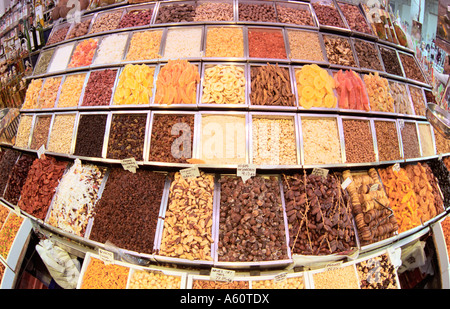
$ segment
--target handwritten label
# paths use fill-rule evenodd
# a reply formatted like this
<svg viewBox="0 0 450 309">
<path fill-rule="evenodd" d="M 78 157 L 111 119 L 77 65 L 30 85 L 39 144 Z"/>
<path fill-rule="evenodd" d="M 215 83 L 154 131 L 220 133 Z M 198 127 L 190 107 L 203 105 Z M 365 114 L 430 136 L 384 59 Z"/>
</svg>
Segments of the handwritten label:
<svg viewBox="0 0 450 309">
<path fill-rule="evenodd" d="M 342 265 L 343 261 L 337 261 L 339 262 L 335 262 L 327 263 L 324 268 L 325 268 L 326 271 L 329 271 L 339 269 Z"/>
<path fill-rule="evenodd" d="M 274 282 L 281 282 L 287 279 L 287 272 L 282 272 L 284 273 L 277 274 L 274 278 Z"/>
<path fill-rule="evenodd" d="M 374 183 L 370 188 L 369 191 L 377 191 L 379 188 L 379 184 L 378 183 Z"/>
<path fill-rule="evenodd" d="M 256 174 L 256 168 L 254 165 L 250 164 L 239 164 L 237 168 L 237 176 L 242 178 L 243 182 L 245 182 L 252 177 L 254 177 Z"/>
<path fill-rule="evenodd" d="M 42 158 L 41 157 L 45 152 L 45 146 L 43 145 L 37 150 L 37 154 L 38 158 Z"/>
<path fill-rule="evenodd" d="M 345 181 L 341 184 L 342 189 L 345 190 L 352 181 L 348 176 Z"/>
<path fill-rule="evenodd" d="M 213 268 L 211 269 L 210 278 L 212 280 L 222 282 L 232 282 L 234 279 L 235 271 L 222 269 L 217 268 Z"/>
<path fill-rule="evenodd" d="M 398 121 L 399 127 L 401 130 L 404 128 L 404 124 L 405 124 L 403 119 L 399 119 Z"/>
<path fill-rule="evenodd" d="M 321 176 L 325 178 L 327 177 L 329 170 L 327 169 L 315 168 L 313 169 L 311 174 L 314 175 Z"/>
<path fill-rule="evenodd" d="M 138 164 L 136 162 L 135 158 L 129 158 L 121 160 L 121 163 L 124 169 L 129 171 L 133 173 L 136 173 L 136 169 L 138 168 Z"/>
<path fill-rule="evenodd" d="M 114 262 L 114 253 L 110 251 L 99 248 L 98 251 L 99 258 L 104 262 L 108 264 L 110 264 Z"/>
<path fill-rule="evenodd" d="M 180 170 L 180 172 L 181 176 L 185 179 L 191 178 L 195 178 L 200 176 L 200 172 L 199 171 L 198 166 L 195 166 L 187 168 Z"/>
</svg>

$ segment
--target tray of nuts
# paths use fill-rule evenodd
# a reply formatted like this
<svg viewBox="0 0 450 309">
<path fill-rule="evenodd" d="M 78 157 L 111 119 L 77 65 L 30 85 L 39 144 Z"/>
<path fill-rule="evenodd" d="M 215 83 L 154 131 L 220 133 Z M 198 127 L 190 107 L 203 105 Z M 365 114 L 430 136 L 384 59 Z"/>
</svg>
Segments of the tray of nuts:
<svg viewBox="0 0 450 309">
<path fill-rule="evenodd" d="M 210 174 L 200 171 L 199 177 L 185 177 L 180 171 L 169 175 L 170 183 L 167 205 L 162 208 L 159 234 L 156 249 L 155 260 L 162 262 L 175 262 L 180 264 L 193 265 L 213 265 L 216 223 L 217 221 L 215 207 L 216 207 L 215 198 L 216 183 L 214 174 Z"/>
<path fill-rule="evenodd" d="M 309 283 L 308 281 L 309 277 L 305 275 L 303 271 L 299 272 L 293 271 L 264 271 L 255 276 L 252 276 L 249 283 L 251 289 L 305 289 L 309 288 Z"/>
<path fill-rule="evenodd" d="M 86 36 L 88 33 L 90 29 L 92 24 L 91 21 L 92 21 L 95 14 L 87 14 L 83 16 L 82 16 L 78 23 L 76 22 L 72 23 L 65 40 L 67 42 L 71 40 L 77 39 L 77 38 Z"/>
<path fill-rule="evenodd" d="M 54 113 L 54 119 L 51 126 L 49 133 L 49 141 L 47 147 L 47 154 L 57 154 L 60 156 L 68 156 L 73 154 L 74 149 L 75 133 L 76 135 L 75 127 L 78 120 L 78 112 L 73 111 L 69 112 Z"/>
<path fill-rule="evenodd" d="M 235 21 L 235 11 L 234 0 L 223 0 L 219 2 L 212 2 L 208 0 L 197 0 L 196 3 L 195 14 L 194 19 L 193 17 L 194 22 L 212 22 L 216 24 L 222 24 L 222 25 L 234 23 Z"/>
<path fill-rule="evenodd" d="M 385 72 L 384 66 L 382 62 L 380 53 L 377 43 L 371 42 L 357 38 L 352 38 L 355 55 L 357 57 L 360 69 L 360 71 L 365 72 Z"/>
<path fill-rule="evenodd" d="M 159 25 L 172 25 L 176 26 L 186 24 L 195 24 L 196 22 L 194 21 L 196 6 L 197 6 L 196 1 L 159 1 L 157 11 L 153 14 L 156 14 L 152 24 Z"/>
<path fill-rule="evenodd" d="M 359 279 L 360 289 L 400 289 L 400 282 L 398 276 L 397 270 L 402 261 L 396 261 L 391 250 L 382 250 L 355 260 L 357 273 Z"/>
<path fill-rule="evenodd" d="M 318 21 L 320 29 L 329 30 L 335 32 L 341 32 L 339 33 L 349 34 L 351 31 L 348 25 L 341 12 L 338 8 L 334 0 L 311 0 L 311 4 L 313 8 L 313 12 Z"/>
<path fill-rule="evenodd" d="M 352 32 L 352 35 L 362 37 L 373 41 L 377 39 L 377 36 L 374 34 L 372 29 L 368 22 L 364 13 L 360 5 L 356 5 L 348 2 L 337 1 L 337 6 L 341 12 L 346 21 L 348 26 Z"/>
<path fill-rule="evenodd" d="M 127 30 L 143 28 L 150 26 L 153 20 L 156 10 L 156 3 L 145 3 L 147 4 L 128 5 L 125 9 L 125 11 L 118 24 L 117 29 L 123 30 Z"/>
<path fill-rule="evenodd" d="M 275 3 L 271 1 L 265 1 L 263 4 L 259 1 L 254 1 L 238 0 L 235 5 L 237 10 L 236 18 L 239 23 L 245 23 L 250 24 L 259 23 L 259 24 L 263 23 L 267 25 L 276 25 L 278 21 L 277 17 L 277 13 L 275 7 Z"/>
<path fill-rule="evenodd" d="M 256 165 L 261 168 L 286 168 L 300 165 L 299 137 L 297 117 L 289 113 L 263 113 L 251 112 L 249 115 L 249 140 L 250 163 Z"/>
<path fill-rule="evenodd" d="M 320 34 L 322 35 L 327 58 L 330 65 L 330 67 L 338 69 L 355 69 L 359 68 L 358 60 L 356 56 L 354 51 L 353 42 L 350 38 L 340 35 L 324 34 Z"/>
<path fill-rule="evenodd" d="M 288 239 L 288 226 L 281 191 L 280 176 L 274 175 L 267 176 L 257 175 L 245 181 L 235 175 L 222 174 L 219 179 L 218 194 L 219 214 L 217 232 L 218 239 L 215 243 L 216 247 L 214 261 L 214 266 L 230 268 L 261 267 L 268 268 L 286 266 L 292 262 L 290 251 L 287 243 Z"/>
<path fill-rule="evenodd" d="M 141 267 L 132 265 L 130 272 L 127 283 L 127 289 L 185 289 L 187 282 L 187 272 L 179 271 L 173 269 L 169 269 L 160 267 Z"/>
<path fill-rule="evenodd" d="M 119 9 L 114 9 L 96 13 L 92 19 L 90 28 L 88 34 L 89 35 L 112 32 L 116 30 L 120 22 L 121 18 L 126 11 L 121 8 L 117 8 Z"/>
<path fill-rule="evenodd" d="M 278 18 L 278 22 L 284 25 L 293 26 L 300 26 L 303 28 L 308 28 L 318 30 L 319 27 L 316 18 L 312 12 L 312 8 L 310 3 L 305 3 L 293 1 L 276 1 L 275 4 Z"/>
<path fill-rule="evenodd" d="M 412 54 L 401 51 L 398 51 L 399 58 L 406 78 L 409 80 L 407 81 L 426 87 L 430 87 L 429 83 L 425 75 L 421 66 L 417 61 L 416 57 Z"/>
<path fill-rule="evenodd" d="M 376 164 L 377 160 L 377 153 L 375 135 L 372 129 L 371 119 L 367 117 L 339 116 L 342 123 L 343 139 L 342 146 L 345 151 L 345 163 L 355 166 L 370 165 Z"/>
<path fill-rule="evenodd" d="M 248 74 L 247 65 L 245 64 L 230 62 L 225 63 L 205 63 L 202 67 L 201 81 L 200 85 L 201 93 L 200 100 L 198 106 L 202 108 L 214 108 L 237 109 L 248 109 Z"/>
</svg>

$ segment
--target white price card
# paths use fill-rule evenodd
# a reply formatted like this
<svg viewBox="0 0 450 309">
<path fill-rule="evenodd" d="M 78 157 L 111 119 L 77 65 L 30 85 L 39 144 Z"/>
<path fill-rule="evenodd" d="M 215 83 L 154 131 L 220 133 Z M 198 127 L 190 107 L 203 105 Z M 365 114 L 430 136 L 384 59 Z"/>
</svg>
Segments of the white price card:
<svg viewBox="0 0 450 309">
<path fill-rule="evenodd" d="M 316 175 L 321 176 L 325 178 L 327 177 L 329 170 L 327 169 L 318 168 L 314 168 L 311 173 L 312 175 Z"/>
<path fill-rule="evenodd" d="M 324 268 L 326 271 L 330 271 L 338 269 L 342 267 L 343 261 L 337 261 L 335 262 L 331 262 L 326 264 Z"/>
<path fill-rule="evenodd" d="M 14 205 L 14 209 L 15 213 L 19 216 L 21 216 L 21 209 L 18 207 L 20 206 Z"/>
<path fill-rule="evenodd" d="M 45 146 L 43 145 L 37 150 L 37 154 L 38 158 L 42 158 L 41 157 L 45 152 Z"/>
<path fill-rule="evenodd" d="M 181 175 L 184 179 L 195 178 L 200 176 L 200 172 L 199 171 L 198 166 L 194 166 L 192 167 L 191 167 L 180 170 L 180 173 Z"/>
<path fill-rule="evenodd" d="M 211 280 L 221 282 L 231 282 L 234 280 L 235 272 L 236 271 L 223 269 L 215 268 L 211 268 L 210 277 Z"/>
<path fill-rule="evenodd" d="M 344 191 L 352 181 L 348 176 L 345 181 L 341 184 L 341 187 Z"/>
<path fill-rule="evenodd" d="M 99 248 L 98 249 L 98 254 L 101 260 L 107 264 L 110 264 L 114 262 L 114 253 L 110 251 Z"/>
<path fill-rule="evenodd" d="M 251 164 L 239 164 L 237 168 L 237 176 L 242 178 L 243 182 L 245 182 L 252 177 L 256 176 L 256 169 L 255 165 Z"/>
<path fill-rule="evenodd" d="M 281 282 L 287 279 L 287 272 L 283 272 L 278 274 L 274 277 L 274 282 Z"/>
<path fill-rule="evenodd" d="M 403 119 L 399 119 L 398 121 L 399 127 L 401 130 L 405 127 L 404 126 L 405 123 Z"/>
<path fill-rule="evenodd" d="M 136 169 L 139 167 L 137 163 L 136 162 L 135 158 L 129 158 L 121 160 L 121 163 L 124 169 L 129 171 L 133 173 L 136 173 Z"/>
</svg>

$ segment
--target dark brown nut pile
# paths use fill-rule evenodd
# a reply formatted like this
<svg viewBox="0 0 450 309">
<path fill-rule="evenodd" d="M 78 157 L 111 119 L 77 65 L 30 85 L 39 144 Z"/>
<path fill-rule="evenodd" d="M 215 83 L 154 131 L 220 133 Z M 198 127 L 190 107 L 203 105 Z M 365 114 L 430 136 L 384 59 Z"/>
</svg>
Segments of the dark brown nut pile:
<svg viewBox="0 0 450 309">
<path fill-rule="evenodd" d="M 342 38 L 330 35 L 323 35 L 327 57 L 329 62 L 336 65 L 356 67 L 356 63 L 353 54 L 351 46 L 349 40 L 345 38 Z"/>
<path fill-rule="evenodd" d="M 151 132 L 150 150 L 149 157 L 149 161 L 180 163 L 186 163 L 186 159 L 192 158 L 194 127 L 194 115 L 187 115 L 155 114 L 153 117 L 153 122 Z M 190 145 L 189 149 L 183 148 Z"/>
<path fill-rule="evenodd" d="M 379 59 L 378 51 L 374 43 L 356 39 L 354 42 L 354 46 L 357 57 L 361 68 L 365 68 L 379 71 L 383 71 L 383 69 L 380 58 Z"/>
<path fill-rule="evenodd" d="M 404 76 L 403 75 L 400 63 L 397 55 L 395 50 L 388 48 L 380 47 L 380 53 L 384 64 L 385 70 L 387 73 L 400 76 Z"/>
<path fill-rule="evenodd" d="M 47 147 L 47 144 L 50 127 L 52 116 L 39 116 L 36 121 L 37 121 L 34 128 L 30 148 L 34 150 L 38 150 L 41 146 Z"/>
<path fill-rule="evenodd" d="M 158 14 L 155 22 L 156 24 L 169 23 L 190 22 L 194 21 L 195 13 L 195 9 L 194 5 L 188 4 L 172 4 L 170 5 L 163 5 L 159 7 Z"/>
<path fill-rule="evenodd" d="M 88 82 L 85 88 L 84 96 L 81 106 L 103 106 L 110 105 L 111 98 L 112 94 L 112 89 L 116 78 L 117 70 L 105 69 L 107 70 L 92 71 L 89 76 Z"/>
<path fill-rule="evenodd" d="M 397 219 L 389 208 L 389 200 L 379 179 L 377 172 L 373 167 L 366 172 L 352 172 L 349 170 L 344 171 L 342 175 L 343 180 L 349 178 L 351 182 L 346 189 L 351 200 L 352 210 L 359 237 L 360 243 L 363 246 L 383 240 L 393 236 L 398 229 Z"/>
<path fill-rule="evenodd" d="M 345 25 L 338 11 L 334 6 L 316 3 L 313 3 L 312 5 L 318 20 L 321 25 L 336 27 L 341 28 L 345 28 Z"/>
<path fill-rule="evenodd" d="M 385 161 L 400 160 L 400 153 L 396 125 L 394 122 L 380 121 L 374 121 L 375 127 L 377 143 L 379 159 L 379 161 Z"/>
<path fill-rule="evenodd" d="M 74 155 L 81 156 L 101 158 L 104 141 L 105 130 L 106 130 L 107 115 L 81 115 L 78 126 Z"/>
<path fill-rule="evenodd" d="M 402 139 L 403 149 L 404 158 L 407 159 L 412 158 L 416 158 L 420 157 L 420 147 L 418 139 L 418 135 L 416 127 L 416 124 L 412 122 L 405 122 L 404 125 L 403 129 L 401 129 L 401 135 Z"/>
<path fill-rule="evenodd" d="M 357 270 L 361 289 L 398 289 L 396 278 L 396 273 L 395 268 L 391 262 L 386 254 L 385 254 L 357 263 L 356 266 Z"/>
<path fill-rule="evenodd" d="M 450 172 L 449 170 L 444 163 L 444 160 L 434 159 L 432 160 L 426 161 L 426 163 L 431 169 L 438 182 L 440 188 L 444 197 L 444 207 L 447 208 L 450 206 Z"/>
<path fill-rule="evenodd" d="M 118 29 L 133 27 L 143 26 L 148 25 L 150 24 L 153 12 L 153 10 L 151 9 L 148 9 L 144 10 L 133 10 L 129 12 L 126 13 L 122 18 L 118 26 Z"/>
<path fill-rule="evenodd" d="M 372 34 L 372 32 L 360 9 L 355 5 L 344 3 L 339 3 L 339 6 L 346 20 L 349 27 L 352 31 L 355 31 L 368 34 Z"/>
<path fill-rule="evenodd" d="M 119 159 L 134 158 L 138 161 L 143 161 L 143 150 L 145 141 L 147 114 L 116 114 L 118 115 L 113 115 L 108 142 L 107 157 L 113 159 Z"/>
<path fill-rule="evenodd" d="M 351 210 L 348 198 L 345 192 L 341 188 L 339 178 L 329 173 L 326 177 L 311 174 L 307 175 L 305 169 L 303 174 L 283 175 L 283 186 L 285 202 L 285 206 L 289 230 L 289 245 L 293 254 L 310 255 L 327 255 L 347 251 L 356 246 Z"/>
<path fill-rule="evenodd" d="M 61 29 L 56 29 L 49 39 L 48 40 L 46 44 L 47 45 L 49 45 L 59 43 L 63 41 L 65 39 L 70 27 L 70 25 L 67 25 L 60 28 Z"/>
<path fill-rule="evenodd" d="M 253 67 L 251 69 L 251 91 L 250 98 L 251 104 L 256 105 L 287 106 L 295 106 L 295 98 L 292 92 L 289 73 L 289 69 L 284 67 L 279 67 L 278 64 L 274 65 L 269 64 L 265 66 Z"/>
<path fill-rule="evenodd" d="M 68 163 L 67 161 L 61 161 L 57 160 L 53 157 L 42 155 L 40 159 L 35 159 L 29 170 L 26 180 L 21 192 L 21 197 L 18 203 L 20 209 L 30 215 L 38 219 L 44 220 L 46 216 L 54 194 L 61 178 L 67 167 Z"/>
<path fill-rule="evenodd" d="M 238 12 L 239 20 L 242 21 L 265 22 L 277 22 L 277 20 L 274 6 L 267 4 L 254 4 L 238 3 Z"/>
<path fill-rule="evenodd" d="M 288 259 L 284 219 L 280 193 L 279 179 L 275 177 L 266 178 L 259 176 L 249 179 L 244 183 L 241 178 L 233 176 L 223 176 L 220 181 L 220 209 L 219 230 L 218 257 L 219 261 L 232 262 L 248 262 L 281 260 Z"/>
<path fill-rule="evenodd" d="M 288 7 L 277 5 L 277 14 L 279 22 L 283 23 L 300 25 L 309 26 L 314 26 L 314 23 L 311 12 L 307 9 Z"/>
<path fill-rule="evenodd" d="M 412 79 L 421 82 L 425 83 L 425 80 L 421 71 L 416 62 L 414 57 L 411 55 L 406 54 L 402 53 L 399 53 L 399 55 L 405 74 L 408 79 Z"/>
<path fill-rule="evenodd" d="M 119 25 L 120 19 L 123 13 L 120 9 L 119 11 L 116 11 L 103 14 L 98 16 L 95 20 L 89 32 L 89 34 L 91 34 L 103 32 L 117 29 L 118 25 Z"/>
<path fill-rule="evenodd" d="M 432 91 L 424 89 L 426 100 L 429 103 L 433 103 L 437 104 L 436 99 L 433 93 L 432 92 Z"/>
<path fill-rule="evenodd" d="M 2 195 L 4 191 L 11 173 L 16 162 L 20 155 L 20 152 L 11 149 L 7 149 L 4 153 L 4 155 L 2 151 L 2 156 L 0 162 L 0 191 Z"/>
<path fill-rule="evenodd" d="M 86 19 L 88 20 L 81 21 L 80 23 L 76 23 L 70 31 L 68 35 L 67 34 L 67 39 L 70 39 L 82 36 L 87 34 L 89 30 L 89 27 L 91 23 L 91 19 Z"/>
<path fill-rule="evenodd" d="M 372 135 L 369 121 L 352 119 L 342 120 L 345 142 L 345 146 L 346 162 L 350 163 L 375 162 L 375 155 Z"/>
<path fill-rule="evenodd" d="M 112 169 L 109 176 L 101 198 L 96 205 L 93 226 L 90 234 L 89 239 L 103 243 L 108 241 L 121 248 L 142 253 L 152 253 L 154 244 L 155 235 L 165 180 L 165 174 L 154 172 L 139 168 L 135 174 L 118 167 Z"/>
<path fill-rule="evenodd" d="M 11 172 L 10 178 L 8 184 L 4 197 L 7 201 L 14 205 L 17 205 L 21 192 L 23 186 L 25 182 L 30 168 L 35 158 L 36 157 L 23 153 L 17 162 L 14 166 Z"/>
</svg>

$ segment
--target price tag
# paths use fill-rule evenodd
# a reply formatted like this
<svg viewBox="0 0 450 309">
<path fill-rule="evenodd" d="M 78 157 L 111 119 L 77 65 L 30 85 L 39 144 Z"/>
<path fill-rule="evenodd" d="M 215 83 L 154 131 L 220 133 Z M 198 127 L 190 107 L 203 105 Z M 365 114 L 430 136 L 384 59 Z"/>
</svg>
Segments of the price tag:
<svg viewBox="0 0 450 309">
<path fill-rule="evenodd" d="M 442 161 L 443 156 L 441 155 L 443 154 L 439 154 L 438 159 L 438 160 Z"/>
<path fill-rule="evenodd" d="M 216 268 L 212 268 L 211 270 L 210 277 L 211 280 L 222 282 L 232 282 L 234 279 L 235 271 Z"/>
<path fill-rule="evenodd" d="M 337 261 L 339 262 L 335 262 L 327 263 L 324 268 L 325 268 L 326 271 L 329 271 L 338 269 L 342 266 L 343 262 L 344 261 Z"/>
<path fill-rule="evenodd" d="M 404 120 L 403 119 L 399 119 L 398 122 L 399 126 L 401 130 L 404 128 Z"/>
<path fill-rule="evenodd" d="M 344 191 L 352 181 L 348 176 L 345 181 L 341 184 L 341 187 Z"/>
<path fill-rule="evenodd" d="M 370 188 L 369 191 L 377 191 L 379 188 L 379 184 L 378 183 L 374 183 Z"/>
<path fill-rule="evenodd" d="M 101 260 L 107 264 L 112 264 L 114 261 L 114 253 L 110 251 L 109 251 L 99 248 L 98 250 L 98 254 Z"/>
<path fill-rule="evenodd" d="M 392 171 L 398 172 L 400 169 L 400 164 L 399 163 L 395 163 L 392 168 L 394 170 Z"/>
<path fill-rule="evenodd" d="M 311 174 L 314 175 L 321 176 L 325 178 L 327 177 L 329 170 L 327 169 L 315 168 L 313 169 Z"/>
<path fill-rule="evenodd" d="M 254 165 L 250 164 L 239 164 L 237 168 L 237 176 L 242 178 L 243 182 L 245 182 L 252 177 L 254 177 L 256 174 L 256 168 Z"/>
<path fill-rule="evenodd" d="M 198 166 L 195 166 L 187 168 L 180 170 L 180 172 L 181 176 L 185 179 L 191 178 L 195 178 L 200 176 L 200 172 L 199 171 Z"/>
<path fill-rule="evenodd" d="M 45 146 L 43 145 L 37 150 L 37 154 L 38 158 L 42 158 L 41 157 L 45 152 Z"/>
<path fill-rule="evenodd" d="M 21 215 L 21 211 L 19 207 L 20 206 L 14 205 L 14 209 L 15 213 L 19 216 Z"/>
<path fill-rule="evenodd" d="M 129 158 L 121 160 L 121 163 L 124 169 L 129 171 L 133 173 L 136 173 L 136 169 L 139 167 L 137 163 L 136 162 L 135 158 Z"/>
<path fill-rule="evenodd" d="M 274 282 L 281 282 L 287 279 L 287 272 L 282 272 L 284 273 L 277 274 L 274 278 Z"/>
</svg>

